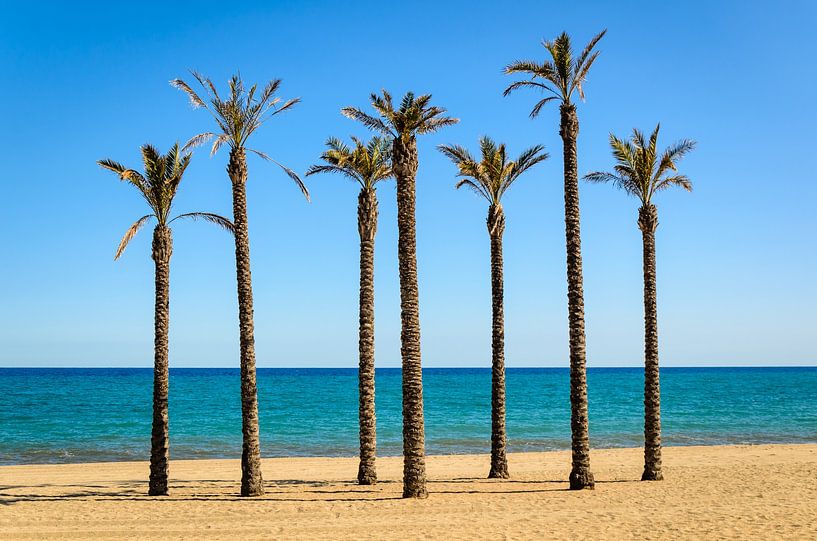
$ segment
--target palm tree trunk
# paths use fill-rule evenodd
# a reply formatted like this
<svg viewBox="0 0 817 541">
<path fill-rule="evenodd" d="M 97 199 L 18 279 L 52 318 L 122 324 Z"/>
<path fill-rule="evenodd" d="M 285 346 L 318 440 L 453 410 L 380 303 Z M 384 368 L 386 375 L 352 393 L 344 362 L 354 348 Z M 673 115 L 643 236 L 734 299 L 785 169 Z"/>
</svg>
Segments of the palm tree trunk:
<svg viewBox="0 0 817 541">
<path fill-rule="evenodd" d="M 658 225 L 657 209 L 653 204 L 643 205 L 639 210 L 638 227 L 642 231 L 643 245 L 644 304 L 645 338 L 645 393 L 644 397 L 645 419 L 645 466 L 641 480 L 663 480 L 661 453 L 660 390 L 659 373 L 656 279 L 655 243 L 655 231 Z"/>
<path fill-rule="evenodd" d="M 422 382 L 419 309 L 416 252 L 415 209 L 415 189 L 418 160 L 416 141 L 413 137 L 407 141 L 398 136 L 393 143 L 393 166 L 397 187 L 398 233 L 398 251 L 401 303 L 401 348 L 402 366 L 404 478 L 403 497 L 425 498 L 428 494 L 426 484 Z"/>
<path fill-rule="evenodd" d="M 363 188 L 358 196 L 358 226 L 360 237 L 360 286 L 359 309 L 359 419 L 360 459 L 358 475 L 358 482 L 362 485 L 371 485 L 376 483 L 377 479 L 375 463 L 376 451 L 375 377 L 374 320 L 374 244 L 377 226 L 378 208 L 375 189 Z"/>
<path fill-rule="evenodd" d="M 505 216 L 501 205 L 495 204 L 489 208 L 487 223 L 491 244 L 492 321 L 492 398 L 491 467 L 488 477 L 506 479 L 510 477 L 508 469 L 506 450 L 506 399 L 504 349 L 504 296 L 502 238 L 505 227 Z"/>
<path fill-rule="evenodd" d="M 257 496 L 264 494 L 263 481 L 261 471 L 258 410 L 254 339 L 253 306 L 246 200 L 246 190 L 247 170 L 245 150 L 237 146 L 231 150 L 227 171 L 232 182 L 238 302 L 240 331 L 240 366 L 243 440 L 241 496 Z"/>
<path fill-rule="evenodd" d="M 590 469 L 589 428 L 586 371 L 585 329 L 580 229 L 580 215 L 577 164 L 577 149 L 576 145 L 579 127 L 575 106 L 564 102 L 560 108 L 561 118 L 560 134 L 563 140 L 565 216 L 568 296 L 570 375 L 571 424 L 572 438 L 572 469 L 570 475 L 570 489 L 594 488 L 594 477 Z"/>
<path fill-rule="evenodd" d="M 172 252 L 172 239 L 171 230 L 163 225 L 157 225 L 154 231 L 152 249 L 152 255 L 155 265 L 154 367 L 153 407 L 149 487 L 149 496 L 168 495 L 169 455 L 169 424 L 168 401 L 169 377 L 168 344 L 169 322 L 169 286 L 170 260 Z"/>
</svg>

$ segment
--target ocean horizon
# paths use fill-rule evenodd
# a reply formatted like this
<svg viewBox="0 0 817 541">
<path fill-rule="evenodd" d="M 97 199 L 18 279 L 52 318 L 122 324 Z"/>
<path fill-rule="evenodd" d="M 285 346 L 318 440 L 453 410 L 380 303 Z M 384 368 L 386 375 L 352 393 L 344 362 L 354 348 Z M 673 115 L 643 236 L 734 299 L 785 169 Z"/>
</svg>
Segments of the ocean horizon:
<svg viewBox="0 0 817 541">
<path fill-rule="evenodd" d="M 0 368 L 0 461 L 1 465 L 145 460 L 149 457 L 152 401 L 152 368 Z M 661 368 L 663 444 L 667 446 L 817 442 L 817 367 L 671 367 Z M 356 456 L 358 451 L 357 368 L 258 368 L 258 386 L 262 457 L 316 456 Z M 172 459 L 224 458 L 241 457 L 239 368 L 170 368 L 170 430 Z M 490 447 L 490 368 L 427 368 L 423 369 L 427 454 L 489 453 Z M 569 372 L 567 368 L 507 368 L 507 423 L 509 452 L 570 449 Z M 588 368 L 590 436 L 593 448 L 643 446 L 643 368 Z M 392 456 L 401 454 L 401 369 L 380 367 L 376 372 L 376 404 L 379 456 Z"/>
</svg>

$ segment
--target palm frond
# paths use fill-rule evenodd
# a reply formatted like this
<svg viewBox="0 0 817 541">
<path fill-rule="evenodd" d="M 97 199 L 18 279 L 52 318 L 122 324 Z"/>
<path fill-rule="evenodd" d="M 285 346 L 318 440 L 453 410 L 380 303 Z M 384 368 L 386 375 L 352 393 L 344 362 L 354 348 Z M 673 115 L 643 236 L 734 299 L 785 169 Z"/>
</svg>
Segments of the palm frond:
<svg viewBox="0 0 817 541">
<path fill-rule="evenodd" d="M 194 108 L 207 108 L 207 105 L 205 103 L 198 95 L 187 83 L 180 79 L 174 79 L 170 81 L 171 86 L 181 90 L 187 94 Z"/>
<path fill-rule="evenodd" d="M 544 146 L 537 145 L 524 151 L 516 161 L 509 161 L 507 155 L 505 144 L 496 144 L 490 137 L 484 136 L 479 140 L 481 157 L 478 163 L 464 147 L 457 145 L 441 145 L 437 148 L 454 163 L 458 169 L 457 177 L 464 177 L 456 183 L 456 188 L 466 186 L 480 195 L 493 204 L 499 203 L 503 195 L 518 178 L 526 171 L 538 163 L 548 158 L 548 154 L 544 150 Z"/>
<path fill-rule="evenodd" d="M 210 153 L 215 153 L 225 142 L 236 148 L 243 148 L 250 136 L 271 117 L 288 110 L 301 101 L 298 97 L 280 104 L 282 98 L 274 96 L 281 84 L 281 79 L 276 79 L 268 82 L 261 91 L 255 83 L 247 89 L 239 74 L 232 75 L 228 83 L 229 95 L 222 99 L 212 81 L 195 71 L 191 71 L 196 80 L 209 95 L 209 106 L 187 84 L 180 80 L 174 80 L 174 86 L 197 98 L 200 105 L 206 107 L 211 113 L 220 131 Z M 208 140 L 215 135 L 206 137 L 204 133 L 199 139 L 193 138 L 184 148 L 189 149 Z"/>
<path fill-rule="evenodd" d="M 622 179 L 618 176 L 608 172 L 602 172 L 592 172 L 584 175 L 583 180 L 593 183 L 620 183 Z"/>
<path fill-rule="evenodd" d="M 327 139 L 325 144 L 330 150 L 343 155 L 348 155 L 352 152 L 347 145 L 343 141 L 338 138 L 331 137 Z"/>
<path fill-rule="evenodd" d="M 674 186 L 680 187 L 689 192 L 693 191 L 692 181 L 685 175 L 674 175 L 676 176 L 666 177 L 660 180 L 655 186 L 654 191 L 661 191 Z"/>
<path fill-rule="evenodd" d="M 697 143 L 694 140 L 684 139 L 673 144 L 664 151 L 659 161 L 658 169 L 655 175 L 660 176 L 671 170 L 673 171 L 677 170 L 677 166 L 676 162 L 680 160 L 687 154 L 696 148 Z"/>
<path fill-rule="evenodd" d="M 532 87 L 552 92 L 556 98 L 566 103 L 570 103 L 572 92 L 578 91 L 580 98 L 584 100 L 583 84 L 591 67 L 598 56 L 598 51 L 592 51 L 605 34 L 607 30 L 603 30 L 592 39 L 585 47 L 579 57 L 574 59 L 570 36 L 564 32 L 551 41 L 544 41 L 543 45 L 552 59 L 539 63 L 529 60 L 515 61 L 504 68 L 505 74 L 520 73 L 530 74 L 531 79 L 527 81 L 517 81 L 506 88 L 503 95 L 507 96 L 516 89 L 524 87 Z M 546 99 L 538 102 L 531 114 L 532 118 L 538 115 L 540 108 L 550 100 Z"/>
<path fill-rule="evenodd" d="M 695 142 L 688 140 L 683 140 L 669 147 L 658 158 L 657 147 L 660 129 L 660 123 L 647 138 L 641 130 L 634 129 L 629 140 L 624 140 L 610 134 L 610 146 L 615 160 L 614 173 L 596 172 L 588 174 L 583 178 L 591 182 L 609 182 L 624 190 L 629 194 L 638 197 L 644 206 L 650 204 L 652 196 L 657 192 L 676 186 L 680 187 L 688 191 L 692 191 L 692 183 L 686 175 L 664 176 L 669 171 L 676 171 L 676 161 L 694 148 Z"/>
<path fill-rule="evenodd" d="M 346 117 L 360 122 L 369 129 L 390 137 L 394 137 L 395 133 L 379 118 L 371 116 L 356 108 L 352 107 L 345 107 L 341 109 L 341 113 Z"/>
<path fill-rule="evenodd" d="M 391 165 L 391 141 L 387 138 L 375 136 L 366 143 L 355 137 L 351 137 L 355 148 L 352 148 L 339 139 L 331 136 L 326 142 L 327 150 L 322 153 L 320 159 L 325 163 L 311 166 L 306 173 L 307 176 L 320 173 L 337 173 L 356 181 L 363 187 L 372 188 L 378 182 L 392 176 Z"/>
<path fill-rule="evenodd" d="M 341 112 L 345 116 L 359 121 L 372 130 L 393 138 L 399 137 L 405 139 L 411 138 L 416 134 L 424 134 L 436 131 L 444 127 L 459 122 L 456 118 L 445 116 L 446 110 L 440 107 L 430 105 L 431 94 L 417 96 L 412 92 L 407 92 L 401 100 L 398 109 L 394 109 L 391 95 L 383 89 L 382 96 L 372 93 L 371 98 L 372 106 L 380 117 L 370 115 L 356 108 L 348 107 L 343 108 Z"/>
<path fill-rule="evenodd" d="M 585 71 L 585 62 L 586 62 L 597 43 L 603 38 L 608 29 L 604 29 L 595 36 L 585 47 L 576 62 L 574 71 L 576 79 L 580 79 L 578 76 L 580 72 Z M 598 51 L 594 54 L 597 55 Z"/>
<path fill-rule="evenodd" d="M 265 160 L 268 161 L 273 161 L 270 156 L 263 152 L 255 149 L 246 149 L 253 153 Z"/>
<path fill-rule="evenodd" d="M 190 140 L 188 140 L 182 148 L 182 151 L 186 151 L 191 150 L 201 145 L 206 143 L 213 138 L 215 134 L 211 132 L 205 132 L 192 137 Z"/>
<path fill-rule="evenodd" d="M 110 159 L 105 159 L 97 161 L 98 165 L 106 169 L 116 173 L 121 177 L 125 175 L 126 172 L 131 171 L 120 163 Z"/>
<path fill-rule="evenodd" d="M 346 167 L 342 167 L 334 165 L 312 165 L 306 171 L 305 176 L 310 176 L 316 174 L 329 173 L 339 174 L 358 183 L 362 186 L 364 185 L 364 181 L 353 171 Z"/>
<path fill-rule="evenodd" d="M 190 72 L 199 83 L 203 87 L 210 92 L 211 97 L 215 101 L 220 102 L 221 100 L 218 93 L 216 88 L 211 79 L 201 74 L 195 70 L 190 70 Z"/>
<path fill-rule="evenodd" d="M 271 158 L 265 154 L 255 150 L 250 150 L 254 152 L 266 160 L 270 161 L 278 166 L 294 181 L 301 191 L 305 197 L 308 202 L 311 202 L 310 194 L 306 186 L 297 174 L 291 169 Z"/>
<path fill-rule="evenodd" d="M 575 76 L 573 82 L 573 86 L 578 92 L 581 100 L 585 101 L 585 95 L 583 89 L 583 84 L 585 81 L 588 73 L 593 64 L 600 53 L 598 51 L 593 53 L 587 62 Z"/>
<path fill-rule="evenodd" d="M 144 177 L 137 171 L 127 168 L 120 163 L 109 159 L 98 160 L 98 165 L 105 169 L 106 169 L 118 174 L 122 180 L 144 182 Z"/>
<path fill-rule="evenodd" d="M 570 37 L 565 31 L 554 40 L 543 43 L 544 46 L 552 56 L 555 70 L 555 75 L 554 79 L 562 94 L 564 100 L 569 101 L 570 95 L 569 91 L 571 74 L 572 60 L 572 50 Z"/>
<path fill-rule="evenodd" d="M 115 255 L 114 260 L 117 260 L 122 254 L 131 240 L 148 220 L 156 215 L 150 214 L 142 217 L 135 222 L 126 232 L 120 242 Z"/>
<path fill-rule="evenodd" d="M 282 79 L 273 79 L 266 84 L 259 98 L 259 102 L 266 103 L 277 91 L 282 83 Z"/>
<path fill-rule="evenodd" d="M 286 111 L 290 109 L 295 105 L 301 102 L 301 98 L 293 98 L 287 101 L 279 107 L 275 107 L 270 116 L 273 116 Z"/>
<path fill-rule="evenodd" d="M 144 169 L 144 173 L 140 173 L 134 170 L 126 168 L 121 164 L 112 160 L 100 160 L 99 165 L 118 174 L 121 179 L 127 181 L 136 187 L 152 210 L 160 225 L 166 225 L 176 192 L 191 159 L 191 154 L 180 149 L 178 141 L 169 150 L 166 154 L 162 154 L 154 145 L 146 144 L 140 147 Z"/>
<path fill-rule="evenodd" d="M 210 157 L 214 156 L 223 144 L 229 141 L 229 137 L 226 134 L 222 133 L 217 136 L 213 142 L 210 153 Z"/>
<path fill-rule="evenodd" d="M 529 148 L 522 152 L 515 162 L 514 173 L 518 175 L 524 172 L 539 163 L 548 159 L 551 156 L 545 150 L 545 146 L 540 144 Z"/>
<path fill-rule="evenodd" d="M 544 105 L 551 101 L 559 99 L 558 97 L 553 96 L 551 97 L 547 97 L 539 101 L 534 107 L 531 111 L 529 115 L 530 118 L 534 118 L 538 116 L 540 112 Z"/>
<path fill-rule="evenodd" d="M 559 97 L 559 95 L 552 87 L 547 84 L 538 82 L 533 80 L 520 80 L 522 81 L 517 81 L 508 86 L 503 92 L 503 96 L 508 96 L 514 91 L 520 88 L 527 87 L 531 87 L 540 89 L 540 90 L 552 93 L 557 97 Z"/>
<path fill-rule="evenodd" d="M 455 185 L 455 189 L 459 189 L 464 186 L 468 187 L 470 189 L 477 194 L 486 199 L 489 203 L 493 202 L 492 196 L 488 193 L 484 186 L 471 180 L 471 179 L 460 179 Z"/>
<path fill-rule="evenodd" d="M 202 220 L 213 223 L 230 232 L 230 233 L 234 233 L 234 224 L 229 219 L 213 213 L 201 212 L 193 212 L 179 215 L 173 218 L 169 223 L 179 219 L 183 219 Z"/>
<path fill-rule="evenodd" d="M 440 145 L 436 148 L 442 153 L 448 157 L 457 165 L 463 162 L 475 162 L 475 160 L 467 149 L 459 145 Z"/>
<path fill-rule="evenodd" d="M 417 127 L 416 132 L 419 134 L 424 134 L 436 132 L 441 128 L 457 124 L 460 120 L 458 118 L 448 117 L 437 117 L 428 119 Z"/>
<path fill-rule="evenodd" d="M 529 74 L 533 77 L 539 77 L 548 80 L 552 77 L 555 71 L 554 66 L 549 62 L 538 63 L 534 61 L 526 60 L 517 60 L 506 66 L 503 70 L 505 74 L 521 73 L 525 73 Z"/>
</svg>

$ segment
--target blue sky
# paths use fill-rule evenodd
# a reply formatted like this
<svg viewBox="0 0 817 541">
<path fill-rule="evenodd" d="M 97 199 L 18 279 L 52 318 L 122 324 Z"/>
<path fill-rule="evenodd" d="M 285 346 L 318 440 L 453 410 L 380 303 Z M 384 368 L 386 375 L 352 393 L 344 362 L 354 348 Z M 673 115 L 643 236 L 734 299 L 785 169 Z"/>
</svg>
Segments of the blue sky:
<svg viewBox="0 0 817 541">
<path fill-rule="evenodd" d="M 469 192 L 454 191 L 454 168 L 434 147 L 444 142 L 474 147 L 482 133 L 507 143 L 512 153 L 541 142 L 553 157 L 518 182 L 505 201 L 506 355 L 508 366 L 567 366 L 567 337 L 561 149 L 555 106 L 533 121 L 526 116 L 537 95 L 522 92 L 504 99 L 502 66 L 517 58 L 543 58 L 540 40 L 568 30 L 580 46 L 602 28 L 609 28 L 586 86 L 587 102 L 580 104 L 579 174 L 611 167 L 606 135 L 662 124 L 663 144 L 688 136 L 700 144 L 681 166 L 694 181 L 694 193 L 664 192 L 657 198 L 661 223 L 657 235 L 661 355 L 664 365 L 815 364 L 817 181 L 812 160 L 817 140 L 817 43 L 813 39 L 817 5 L 811 2 L 563 3 L 426 2 L 399 9 L 385 3 L 298 2 L 186 3 L 169 9 L 163 3 L 47 4 L 5 6 L 0 26 L 3 208 L 0 320 L 0 366 L 149 366 L 152 361 L 153 267 L 149 255 L 150 229 L 143 230 L 117 263 L 112 256 L 123 231 L 146 210 L 137 193 L 94 164 L 104 156 L 138 167 L 140 145 L 149 141 L 162 149 L 213 126 L 205 111 L 195 111 L 167 81 L 195 68 L 222 84 L 238 69 L 248 82 L 281 77 L 283 98 L 301 96 L 303 103 L 259 130 L 252 144 L 301 173 L 318 158 L 327 136 L 369 135 L 338 112 L 343 105 L 366 106 L 370 91 L 430 93 L 462 123 L 420 140 L 417 221 L 424 364 L 428 366 L 490 366 L 490 285 L 484 202 Z M 249 203 L 258 366 L 356 366 L 357 348 L 357 276 L 356 185 L 331 175 L 307 179 L 314 203 L 307 204 L 290 181 L 272 165 L 250 157 Z M 581 185 L 588 366 L 640 365 L 642 357 L 641 241 L 635 222 L 637 202 L 610 187 Z M 173 366 L 238 366 L 238 343 L 232 239 L 207 223 L 184 223 L 175 228 L 171 302 L 171 361 Z M 377 366 L 399 366 L 399 296 L 396 261 L 395 190 L 391 182 L 381 187 L 376 261 Z M 198 151 L 175 203 L 177 212 L 210 211 L 231 216 L 230 187 L 224 170 L 228 156 Z"/>
</svg>

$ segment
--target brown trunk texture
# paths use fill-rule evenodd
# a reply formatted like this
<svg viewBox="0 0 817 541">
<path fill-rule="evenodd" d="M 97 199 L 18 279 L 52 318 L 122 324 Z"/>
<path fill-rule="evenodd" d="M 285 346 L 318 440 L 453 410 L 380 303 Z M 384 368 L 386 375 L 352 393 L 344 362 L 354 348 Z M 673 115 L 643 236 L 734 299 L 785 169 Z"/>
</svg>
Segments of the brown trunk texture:
<svg viewBox="0 0 817 541">
<path fill-rule="evenodd" d="M 650 204 L 639 208 L 638 227 L 642 231 L 643 245 L 644 306 L 645 338 L 645 390 L 644 399 L 645 421 L 645 447 L 644 451 L 645 465 L 642 480 L 662 480 L 660 401 L 659 363 L 658 342 L 656 276 L 655 245 L 655 231 L 658 225 L 657 208 Z"/>
<path fill-rule="evenodd" d="M 403 436 L 404 478 L 403 497 L 427 498 L 424 435 L 424 427 L 418 286 L 416 252 L 415 209 L 415 189 L 418 160 L 416 141 L 413 137 L 407 141 L 398 136 L 393 143 L 393 166 L 397 187 L 398 232 L 398 251 L 402 323 L 401 342 L 403 407 Z"/>
<path fill-rule="evenodd" d="M 171 230 L 163 225 L 157 225 L 153 232 L 152 255 L 155 265 L 154 367 L 153 406 L 149 486 L 149 496 L 168 495 L 169 457 L 169 422 L 168 403 L 169 381 L 168 339 L 169 329 L 169 288 L 170 260 L 172 253 L 172 239 Z"/>
<path fill-rule="evenodd" d="M 492 374 L 491 419 L 492 423 L 491 442 L 491 467 L 488 477 L 506 479 L 510 477 L 508 469 L 506 450 L 506 401 L 504 343 L 504 294 L 502 240 L 505 227 L 505 216 L 501 205 L 497 204 L 489 208 L 487 224 L 491 245 L 492 322 Z"/>
<path fill-rule="evenodd" d="M 572 468 L 569 479 L 571 489 L 594 488 L 594 477 L 590 469 L 589 429 L 586 371 L 586 355 L 583 286 L 580 229 L 580 215 L 577 164 L 577 140 L 579 125 L 575 107 L 571 104 L 562 104 L 560 109 L 561 117 L 561 125 L 560 134 L 563 141 L 565 217 L 568 295 L 571 421 L 572 441 Z"/>
<path fill-rule="evenodd" d="M 362 485 L 371 485 L 376 483 L 377 479 L 375 462 L 376 458 L 375 368 L 374 301 L 374 250 L 378 216 L 378 207 L 375 189 L 363 188 L 358 196 L 358 226 L 360 237 L 359 345 L 359 420 L 360 460 L 358 474 L 358 482 Z"/>
<path fill-rule="evenodd" d="M 250 263 L 250 256 L 246 201 L 246 187 L 247 175 L 246 155 L 244 149 L 239 147 L 231 150 L 227 171 L 232 182 L 238 302 L 240 333 L 240 364 L 243 442 L 241 492 L 241 496 L 258 496 L 264 493 L 263 481 L 261 471 L 259 426 L 254 341 L 253 305 Z"/>
</svg>

